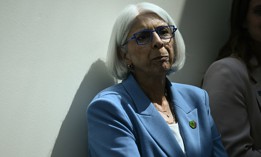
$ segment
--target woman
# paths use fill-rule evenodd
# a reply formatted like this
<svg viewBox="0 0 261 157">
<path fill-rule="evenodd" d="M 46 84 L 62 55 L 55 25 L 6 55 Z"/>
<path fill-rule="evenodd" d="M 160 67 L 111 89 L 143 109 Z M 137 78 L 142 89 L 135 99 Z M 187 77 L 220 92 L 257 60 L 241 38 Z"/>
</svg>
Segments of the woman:
<svg viewBox="0 0 261 157">
<path fill-rule="evenodd" d="M 207 71 L 203 83 L 203 88 L 207 90 L 210 98 L 211 109 L 213 117 L 222 136 L 223 143 L 230 157 L 261 157 L 261 65 L 261 0 L 234 0 L 232 4 L 231 17 L 230 35 L 228 40 L 219 53 L 218 60 L 211 65 Z"/>
<path fill-rule="evenodd" d="M 96 157 L 170 157 L 226 157 L 226 153 L 221 143 L 220 134 L 218 133 L 210 114 L 209 109 L 208 98 L 206 92 L 196 87 L 186 85 L 171 83 L 165 75 L 178 70 L 183 66 L 185 58 L 185 49 L 182 37 L 170 16 L 161 8 L 153 4 L 147 3 L 141 3 L 136 5 L 130 5 L 124 9 L 116 21 L 113 31 L 108 52 L 108 66 L 114 76 L 118 79 L 122 79 L 122 82 L 106 89 L 100 92 L 93 100 L 87 110 L 88 129 L 89 157 Z"/>
</svg>

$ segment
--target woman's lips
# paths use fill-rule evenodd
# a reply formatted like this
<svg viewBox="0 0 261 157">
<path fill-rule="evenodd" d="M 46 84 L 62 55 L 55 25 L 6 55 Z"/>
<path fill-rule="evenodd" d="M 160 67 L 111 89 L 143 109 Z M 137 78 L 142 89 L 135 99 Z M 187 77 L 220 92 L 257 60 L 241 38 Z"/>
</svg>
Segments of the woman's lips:
<svg viewBox="0 0 261 157">
<path fill-rule="evenodd" d="M 153 58 L 153 60 L 160 61 L 169 61 L 169 57 L 167 56 L 161 56 Z"/>
</svg>

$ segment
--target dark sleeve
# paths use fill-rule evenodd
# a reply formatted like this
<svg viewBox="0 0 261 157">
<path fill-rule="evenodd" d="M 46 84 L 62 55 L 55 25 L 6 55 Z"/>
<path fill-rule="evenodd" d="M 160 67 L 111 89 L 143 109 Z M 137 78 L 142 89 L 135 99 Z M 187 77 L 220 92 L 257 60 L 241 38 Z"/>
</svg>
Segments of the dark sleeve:
<svg viewBox="0 0 261 157">
<path fill-rule="evenodd" d="M 253 148 L 253 141 L 250 132 L 250 124 L 248 118 L 247 106 L 246 101 L 246 93 L 248 86 L 249 81 L 247 73 L 245 68 L 240 61 L 233 61 L 229 62 L 217 62 L 211 65 L 206 74 L 204 78 L 203 84 L 203 88 L 208 92 L 210 100 L 210 106 L 213 117 L 222 136 L 222 140 L 225 147 L 230 157 L 260 157 L 261 153 Z"/>
</svg>

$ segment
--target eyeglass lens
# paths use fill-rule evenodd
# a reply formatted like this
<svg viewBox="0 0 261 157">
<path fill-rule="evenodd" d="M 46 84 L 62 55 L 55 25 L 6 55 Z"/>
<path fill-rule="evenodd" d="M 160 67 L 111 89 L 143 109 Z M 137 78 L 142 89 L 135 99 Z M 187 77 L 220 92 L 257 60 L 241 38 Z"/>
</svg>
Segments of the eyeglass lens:
<svg viewBox="0 0 261 157">
<path fill-rule="evenodd" d="M 144 45 L 142 44 L 146 44 L 150 42 L 151 42 L 152 38 L 152 33 L 155 31 L 161 39 L 169 39 L 173 37 L 174 29 L 174 27 L 170 26 L 161 26 L 156 28 L 154 29 L 156 30 L 151 30 L 145 29 L 147 30 L 143 30 L 134 34 L 134 36 L 137 42 L 137 44 Z"/>
</svg>

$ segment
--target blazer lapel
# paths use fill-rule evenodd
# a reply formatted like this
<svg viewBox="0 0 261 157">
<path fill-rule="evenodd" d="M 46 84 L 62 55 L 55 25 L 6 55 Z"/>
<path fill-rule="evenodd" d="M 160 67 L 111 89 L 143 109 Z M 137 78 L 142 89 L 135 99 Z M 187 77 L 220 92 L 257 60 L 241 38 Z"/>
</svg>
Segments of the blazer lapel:
<svg viewBox="0 0 261 157">
<path fill-rule="evenodd" d="M 126 81 L 123 82 L 123 85 L 131 97 L 137 110 L 137 115 L 140 119 L 142 123 L 145 127 L 149 133 L 156 142 L 161 149 L 165 152 L 168 157 L 185 157 L 185 156 L 176 140 L 169 127 L 165 121 L 157 111 L 154 106 L 148 98 L 141 89 L 131 74 Z"/>
<path fill-rule="evenodd" d="M 192 108 L 189 103 L 188 100 L 184 100 L 184 99 L 181 95 L 177 89 L 174 84 L 171 88 L 173 104 L 174 104 L 175 113 L 177 116 L 178 121 L 181 135 L 184 143 L 185 149 L 187 156 L 192 156 L 196 157 L 199 156 L 203 156 L 201 155 L 200 138 L 198 118 L 198 113 L 196 108 Z M 197 154 L 194 153 L 197 152 Z"/>
</svg>

